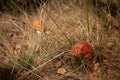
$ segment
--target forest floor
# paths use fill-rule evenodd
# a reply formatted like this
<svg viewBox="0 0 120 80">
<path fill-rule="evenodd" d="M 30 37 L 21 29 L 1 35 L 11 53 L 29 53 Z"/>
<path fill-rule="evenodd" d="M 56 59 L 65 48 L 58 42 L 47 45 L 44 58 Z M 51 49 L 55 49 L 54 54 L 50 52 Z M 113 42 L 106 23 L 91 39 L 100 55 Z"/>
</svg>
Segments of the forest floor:
<svg viewBox="0 0 120 80">
<path fill-rule="evenodd" d="M 120 80 L 120 7 L 116 7 L 115 11 L 111 9 L 113 6 L 108 5 L 110 9 L 106 9 L 106 3 L 102 6 L 98 5 L 93 5 L 91 2 L 88 6 L 87 2 L 80 0 L 68 0 L 64 1 L 60 0 L 50 0 L 47 4 L 43 4 L 40 8 L 36 10 L 32 9 L 31 11 L 25 11 L 20 8 L 20 13 L 12 12 L 14 13 L 8 12 L 0 13 L 0 68 L 0 73 L 1 71 L 5 72 L 5 76 L 8 72 L 8 78 L 11 74 L 11 80 Z M 73 46 L 79 43 L 87 43 L 91 46 L 93 50 L 91 56 L 88 58 L 83 58 L 85 57 L 80 58 L 81 55 L 78 57 L 71 55 L 71 50 L 75 47 Z M 1 77 L 1 72 L 0 75 Z"/>
</svg>

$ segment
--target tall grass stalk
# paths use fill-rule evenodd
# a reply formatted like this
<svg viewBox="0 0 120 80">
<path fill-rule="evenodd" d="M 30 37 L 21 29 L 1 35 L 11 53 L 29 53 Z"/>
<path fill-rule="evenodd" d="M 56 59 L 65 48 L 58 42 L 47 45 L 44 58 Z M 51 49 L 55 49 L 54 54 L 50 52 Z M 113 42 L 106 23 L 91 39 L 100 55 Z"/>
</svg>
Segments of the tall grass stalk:
<svg viewBox="0 0 120 80">
<path fill-rule="evenodd" d="M 89 2 L 90 1 L 86 0 L 86 18 L 87 22 L 88 34 L 88 38 L 90 36 L 90 32 L 89 19 Z"/>
</svg>

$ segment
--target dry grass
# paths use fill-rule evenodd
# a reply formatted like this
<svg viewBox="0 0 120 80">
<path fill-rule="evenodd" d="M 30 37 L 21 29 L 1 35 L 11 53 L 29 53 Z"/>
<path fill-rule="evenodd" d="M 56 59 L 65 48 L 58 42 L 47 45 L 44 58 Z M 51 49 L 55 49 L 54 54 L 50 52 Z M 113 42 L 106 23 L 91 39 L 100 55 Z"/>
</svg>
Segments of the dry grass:
<svg viewBox="0 0 120 80">
<path fill-rule="evenodd" d="M 51 0 L 49 3 L 45 4 L 38 9 L 37 12 L 26 13 L 26 12 L 21 10 L 21 14 L 12 16 L 12 15 L 5 13 L 7 14 L 0 14 L 1 15 L 0 22 L 0 50 L 1 56 L 0 54 L 1 61 L 0 59 L 1 64 L 0 66 L 9 67 L 7 68 L 11 67 L 16 70 L 17 70 L 17 80 L 119 80 L 120 78 L 120 53 L 120 43 L 119 26 L 117 30 L 113 25 L 115 21 L 118 21 L 115 17 L 113 17 L 106 12 L 101 12 L 104 16 L 109 16 L 103 18 L 103 16 L 99 17 L 95 8 L 91 5 L 86 5 L 86 2 L 81 0 L 82 1 L 76 0 L 72 1 L 72 0 L 65 1 L 61 0 L 59 1 L 55 0 Z M 85 63 L 83 59 L 81 62 L 83 62 L 78 66 L 75 65 L 74 59 L 69 53 L 69 52 L 74 44 L 78 43 L 81 42 L 87 42 L 93 47 L 94 51 L 93 57 Z M 31 26 L 34 19 L 39 19 L 45 22 L 44 28 L 37 31 L 32 30 Z M 61 67 L 68 71 L 65 74 L 61 75 L 57 73 L 57 69 Z M 116 24 L 119 22 L 116 22 L 115 26 Z M 59 64 L 57 63 L 60 62 Z"/>
</svg>

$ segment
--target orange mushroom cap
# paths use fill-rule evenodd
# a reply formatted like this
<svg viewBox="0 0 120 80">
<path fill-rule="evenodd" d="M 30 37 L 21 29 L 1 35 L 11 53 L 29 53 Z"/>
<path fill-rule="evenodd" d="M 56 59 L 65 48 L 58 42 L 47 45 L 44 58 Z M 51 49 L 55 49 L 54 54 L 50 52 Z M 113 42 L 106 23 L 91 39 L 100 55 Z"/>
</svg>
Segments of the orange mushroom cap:
<svg viewBox="0 0 120 80">
<path fill-rule="evenodd" d="M 92 47 L 87 43 L 79 43 L 74 46 L 73 47 L 70 53 L 74 56 L 76 56 L 77 57 L 81 55 L 83 51 L 83 54 L 84 58 L 88 58 L 91 54 L 93 51 Z"/>
<path fill-rule="evenodd" d="M 32 29 L 35 30 L 40 30 L 43 26 L 44 25 L 43 21 L 41 21 L 38 19 L 37 19 L 33 21 L 32 24 Z"/>
</svg>

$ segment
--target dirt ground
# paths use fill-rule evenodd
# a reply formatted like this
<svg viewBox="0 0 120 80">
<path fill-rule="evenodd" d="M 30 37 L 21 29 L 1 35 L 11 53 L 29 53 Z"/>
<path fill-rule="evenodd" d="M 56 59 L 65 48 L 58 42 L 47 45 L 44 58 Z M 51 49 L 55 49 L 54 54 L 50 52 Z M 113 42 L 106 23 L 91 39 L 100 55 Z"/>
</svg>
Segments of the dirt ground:
<svg viewBox="0 0 120 80">
<path fill-rule="evenodd" d="M 60 0 L 52 0 L 46 3 L 48 4 L 43 4 L 36 10 L 33 9 L 29 12 L 20 9 L 20 14 L 13 11 L 7 12 L 0 12 L 0 64 L 0 80 L 9 80 L 3 77 L 8 74 L 10 80 L 120 80 L 120 57 L 120 29 L 120 10 L 119 3 L 111 3 L 114 5 L 111 5 L 101 1 L 96 4 L 94 0 L 87 3 L 87 2 L 80 0 L 73 0 L 75 1 L 70 0 L 66 1 Z M 81 42 L 84 43 L 89 43 L 93 50 L 92 55 L 88 58 L 73 57 L 70 53 L 74 45 Z M 36 29 L 35 27 L 32 27 L 34 21 L 39 20 L 44 23 L 40 28 Z M 3 74 L 1 75 L 2 70 Z M 41 24 L 37 25 L 41 26 Z"/>
</svg>

